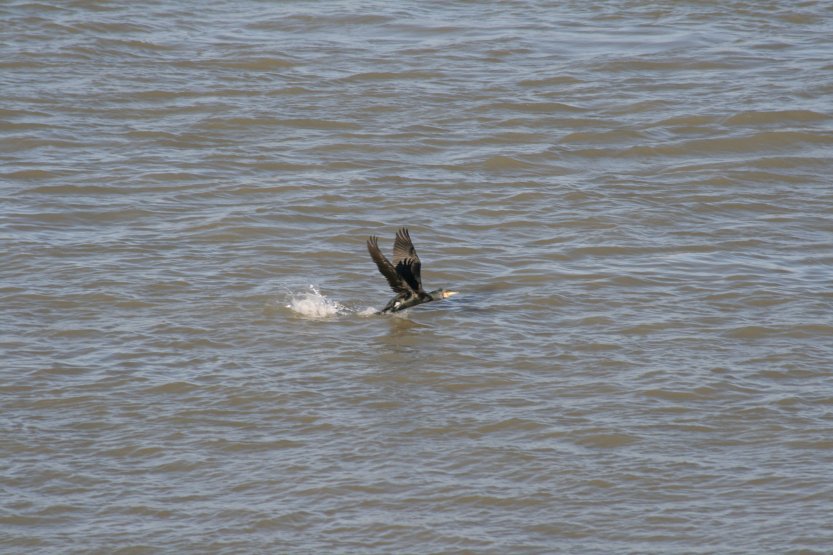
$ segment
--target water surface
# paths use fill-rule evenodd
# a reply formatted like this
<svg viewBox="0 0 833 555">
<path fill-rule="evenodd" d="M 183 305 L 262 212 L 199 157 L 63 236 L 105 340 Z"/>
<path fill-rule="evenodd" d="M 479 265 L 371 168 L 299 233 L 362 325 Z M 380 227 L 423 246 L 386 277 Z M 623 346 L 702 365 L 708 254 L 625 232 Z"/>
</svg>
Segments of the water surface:
<svg viewBox="0 0 833 555">
<path fill-rule="evenodd" d="M 0 286 L 2 369 L 0 388 L 0 552 L 22 553 L 825 553 L 833 543 L 833 333 L 831 279 L 833 249 L 831 9 L 826 2 L 503 2 L 499 3 L 253 2 L 58 3 L 13 1 L 0 6 Z M 461 295 L 392 317 L 371 316 L 391 295 L 363 245 L 371 233 L 388 252 L 397 227 L 408 226 L 422 260 L 425 286 L 457 289 Z"/>
</svg>

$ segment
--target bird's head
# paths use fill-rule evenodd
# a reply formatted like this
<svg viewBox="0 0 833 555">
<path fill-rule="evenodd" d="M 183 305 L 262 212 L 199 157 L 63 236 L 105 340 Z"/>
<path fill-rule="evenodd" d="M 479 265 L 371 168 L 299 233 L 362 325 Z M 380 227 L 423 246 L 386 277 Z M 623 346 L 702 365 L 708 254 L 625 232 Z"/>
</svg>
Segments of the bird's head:
<svg viewBox="0 0 833 555">
<path fill-rule="evenodd" d="M 431 293 L 432 297 L 438 300 L 445 299 L 454 295 L 458 294 L 458 292 L 445 289 L 440 289 Z"/>
</svg>

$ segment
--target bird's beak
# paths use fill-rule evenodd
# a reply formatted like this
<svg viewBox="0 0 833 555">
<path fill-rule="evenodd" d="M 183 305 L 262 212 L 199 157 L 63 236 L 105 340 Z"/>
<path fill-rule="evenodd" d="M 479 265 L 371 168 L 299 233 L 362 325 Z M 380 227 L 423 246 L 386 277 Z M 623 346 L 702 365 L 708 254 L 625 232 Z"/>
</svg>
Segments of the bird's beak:
<svg viewBox="0 0 833 555">
<path fill-rule="evenodd" d="M 444 297 L 442 298 L 447 298 L 457 294 L 459 293 L 455 291 L 447 291 L 445 292 L 444 293 Z"/>
</svg>

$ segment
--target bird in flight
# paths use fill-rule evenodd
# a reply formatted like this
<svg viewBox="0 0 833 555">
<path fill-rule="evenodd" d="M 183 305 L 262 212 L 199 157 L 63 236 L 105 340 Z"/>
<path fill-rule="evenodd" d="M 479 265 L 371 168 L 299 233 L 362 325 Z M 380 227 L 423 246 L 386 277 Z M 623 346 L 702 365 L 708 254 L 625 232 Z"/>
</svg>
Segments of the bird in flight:
<svg viewBox="0 0 833 555">
<path fill-rule="evenodd" d="M 420 275 L 421 263 L 412 242 L 407 228 L 403 228 L 397 231 L 393 249 L 393 264 L 384 256 L 378 246 L 378 237 L 370 236 L 367 242 L 367 246 L 370 256 L 376 264 L 380 272 L 386 279 L 391 288 L 396 294 L 379 313 L 397 312 L 421 304 L 450 297 L 458 292 L 441 289 L 427 292 L 423 289 Z"/>
</svg>

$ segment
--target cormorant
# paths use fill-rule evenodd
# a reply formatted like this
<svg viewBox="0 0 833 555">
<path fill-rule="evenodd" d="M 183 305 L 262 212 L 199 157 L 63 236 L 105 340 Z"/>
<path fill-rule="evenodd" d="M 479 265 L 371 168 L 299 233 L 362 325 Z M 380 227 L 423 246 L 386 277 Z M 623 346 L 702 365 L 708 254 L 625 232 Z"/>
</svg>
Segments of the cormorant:
<svg viewBox="0 0 833 555">
<path fill-rule="evenodd" d="M 421 262 L 415 250 L 407 228 L 402 227 L 396 234 L 393 251 L 393 264 L 383 255 L 378 246 L 378 237 L 370 236 L 367 242 L 368 251 L 381 273 L 387 280 L 391 288 L 396 294 L 379 313 L 396 312 L 427 302 L 444 299 L 457 293 L 443 288 L 428 292 L 423 289 L 420 276 Z"/>
</svg>

